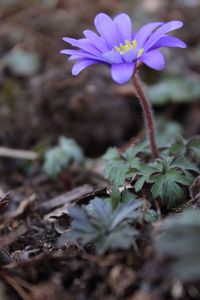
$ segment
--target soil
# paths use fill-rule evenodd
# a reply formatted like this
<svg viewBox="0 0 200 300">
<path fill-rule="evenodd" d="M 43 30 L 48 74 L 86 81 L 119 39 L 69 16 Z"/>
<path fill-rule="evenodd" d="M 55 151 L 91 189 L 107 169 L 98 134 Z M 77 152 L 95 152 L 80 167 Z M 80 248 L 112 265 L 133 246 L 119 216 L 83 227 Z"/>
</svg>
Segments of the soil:
<svg viewBox="0 0 200 300">
<path fill-rule="evenodd" d="M 64 46 L 62 36 L 80 37 L 83 29 L 90 28 L 94 17 L 100 10 L 113 15 L 123 10 L 136 17 L 136 22 L 143 23 L 153 19 L 183 19 L 185 25 L 180 36 L 190 45 L 181 59 L 178 49 L 168 59 L 171 64 L 198 79 L 200 70 L 199 49 L 200 28 L 199 23 L 200 7 L 178 1 L 133 1 L 104 0 L 100 1 L 61 0 L 53 1 L 33 1 L 18 0 L 9 5 L 0 4 L 0 107 L 0 146 L 12 149 L 22 149 L 29 153 L 33 152 L 41 153 L 55 144 L 61 135 L 75 139 L 84 150 L 86 156 L 93 159 L 102 155 L 108 147 L 114 145 L 122 148 L 129 144 L 132 139 L 137 140 L 143 136 L 143 119 L 134 90 L 130 84 L 120 87 L 111 81 L 109 71 L 103 66 L 91 67 L 76 78 L 71 76 L 71 66 L 59 52 Z M 102 178 L 102 161 L 98 162 L 92 161 L 92 172 L 85 172 L 73 165 L 62 173 L 57 180 L 51 181 L 43 172 L 41 159 L 26 160 L 17 158 L 12 153 L 0 157 L 0 299 L 47 300 L 62 299 L 91 300 L 95 299 L 114 300 L 149 300 L 200 299 L 199 283 L 183 284 L 177 279 L 166 275 L 165 267 L 167 263 L 159 258 L 153 246 L 153 242 L 159 222 L 154 225 L 144 225 L 137 246 L 127 251 L 111 251 L 102 256 L 96 256 L 91 248 L 82 248 L 78 244 L 60 248 L 57 243 L 59 235 L 56 229 L 58 219 L 69 226 L 69 220 L 62 215 L 72 203 L 85 203 L 94 196 L 103 194 L 108 185 Z M 173 103 L 155 107 L 155 114 L 180 123 L 187 138 L 200 133 L 200 107 L 198 101 L 188 101 L 183 104 Z M 13 71 L 12 67 L 3 64 L 8 54 L 19 49 L 36 54 L 40 61 L 38 71 L 23 75 Z M 145 68 L 141 76 L 149 84 L 158 80 L 160 75 Z M 94 177 L 96 170 L 101 175 Z"/>
</svg>

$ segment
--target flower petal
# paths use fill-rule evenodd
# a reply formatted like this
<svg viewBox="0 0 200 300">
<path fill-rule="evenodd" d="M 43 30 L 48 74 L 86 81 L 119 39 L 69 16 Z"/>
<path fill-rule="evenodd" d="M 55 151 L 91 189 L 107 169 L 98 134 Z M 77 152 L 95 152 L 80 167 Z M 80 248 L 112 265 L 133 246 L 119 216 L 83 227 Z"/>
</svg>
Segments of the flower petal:
<svg viewBox="0 0 200 300">
<path fill-rule="evenodd" d="M 76 63 L 75 64 L 72 69 L 72 75 L 76 76 L 77 75 L 84 69 L 89 66 L 95 64 L 99 64 L 99 62 L 91 59 L 82 59 L 84 60 L 80 60 Z"/>
<path fill-rule="evenodd" d="M 163 36 L 165 37 L 161 37 L 151 48 L 151 50 L 163 47 L 173 47 L 186 48 L 187 46 L 183 41 L 177 38 L 170 36 Z"/>
<path fill-rule="evenodd" d="M 124 44 L 126 40 L 131 41 L 132 39 L 132 23 L 130 18 L 127 14 L 123 13 L 122 13 L 118 15 L 114 18 L 114 24 L 115 22 L 116 26 L 121 38 L 121 42 Z"/>
<path fill-rule="evenodd" d="M 86 30 L 85 29 L 84 34 L 89 41 L 97 48 L 102 52 L 110 51 L 109 50 L 109 49 L 104 40 L 102 39 L 104 38 L 99 37 L 96 33 L 90 30 Z"/>
<path fill-rule="evenodd" d="M 77 47 L 88 52 L 92 54 L 97 55 L 101 54 L 101 52 L 96 48 L 86 39 L 81 39 L 77 40 L 72 38 L 64 37 L 63 40 L 68 43 L 69 43 L 73 46 Z"/>
<path fill-rule="evenodd" d="M 134 72 L 135 66 L 135 64 L 134 63 L 126 64 L 128 63 L 125 63 L 121 64 L 113 64 L 111 67 L 111 75 L 113 80 L 119 84 L 123 84 L 130 80 Z"/>
<path fill-rule="evenodd" d="M 147 24 L 141 27 L 137 33 L 136 32 L 135 38 L 137 42 L 138 46 L 138 48 L 143 48 L 143 46 L 146 41 L 155 29 L 159 26 L 163 24 L 163 22 L 154 22 Z"/>
<path fill-rule="evenodd" d="M 145 64 L 151 68 L 155 69 L 156 70 L 160 70 L 164 69 L 165 65 L 165 59 L 162 53 L 158 50 L 152 50 L 154 51 L 150 51 L 141 56 L 140 61 L 141 61 Z"/>
<path fill-rule="evenodd" d="M 114 64 L 117 63 L 115 64 L 122 63 L 123 61 L 121 55 L 116 51 L 111 51 L 107 52 L 103 54 L 102 53 L 102 57 L 106 59 L 110 64 Z"/>
<path fill-rule="evenodd" d="M 81 58 L 80 57 L 76 55 L 71 55 L 68 59 L 69 61 L 73 60 L 77 60 Z"/>
<path fill-rule="evenodd" d="M 109 16 L 103 13 L 99 13 L 95 18 L 95 20 L 94 22 L 97 29 L 100 35 L 103 37 L 107 44 L 111 49 L 115 47 L 113 46 L 119 45 L 121 41 L 120 36 L 118 32 L 115 24 Z"/>
<path fill-rule="evenodd" d="M 177 29 L 182 27 L 183 25 L 184 24 L 180 21 L 171 21 L 169 22 L 168 22 L 163 25 L 158 29 L 154 32 L 145 45 L 146 50 L 150 48 L 164 35 L 169 32 Z"/>
<path fill-rule="evenodd" d="M 91 59 L 98 60 L 103 62 L 107 62 L 108 61 L 101 56 L 103 55 L 100 55 L 96 56 L 86 52 L 87 51 L 81 50 L 65 49 L 60 51 L 61 54 L 70 55 L 75 55 L 79 57 L 80 58 L 85 59 L 83 58 L 88 59 L 88 58 Z"/>
</svg>

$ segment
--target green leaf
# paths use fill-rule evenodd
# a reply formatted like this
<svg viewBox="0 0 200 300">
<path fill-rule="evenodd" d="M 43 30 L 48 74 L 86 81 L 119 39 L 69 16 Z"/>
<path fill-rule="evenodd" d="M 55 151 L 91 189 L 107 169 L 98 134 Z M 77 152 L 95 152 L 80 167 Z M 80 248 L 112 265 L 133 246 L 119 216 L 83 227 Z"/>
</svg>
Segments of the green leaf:
<svg viewBox="0 0 200 300">
<path fill-rule="evenodd" d="M 139 170 L 138 174 L 140 177 L 136 182 L 134 186 L 136 192 L 140 191 L 143 187 L 145 183 L 150 183 L 150 179 L 152 175 L 156 173 L 161 171 L 158 162 L 153 162 L 148 165 L 143 164 L 141 167 L 140 172 Z"/>
<path fill-rule="evenodd" d="M 76 241 L 84 246 L 90 244 L 94 246 L 96 253 L 101 254 L 105 253 L 108 249 L 128 249 L 133 243 L 138 234 L 137 230 L 128 224 L 133 224 L 138 221 L 141 215 L 139 210 L 142 204 L 142 201 L 134 200 L 124 204 L 120 204 L 114 212 L 110 203 L 104 199 L 95 197 L 88 205 L 84 205 L 81 207 L 74 206 L 68 210 L 69 215 L 72 219 L 70 230 L 62 235 L 61 236 L 59 242 L 60 245 L 70 241 Z"/>
<path fill-rule="evenodd" d="M 24 76 L 30 76 L 38 72 L 40 67 L 40 60 L 39 56 L 35 53 L 28 52 L 20 49 L 15 49 L 7 55 L 5 59 L 5 64 L 15 75 Z"/>
<path fill-rule="evenodd" d="M 120 186 L 123 185 L 126 177 L 126 175 L 129 165 L 125 159 L 119 154 L 116 148 L 109 148 L 104 157 L 106 163 L 104 173 L 105 171 L 105 177 L 116 186 Z"/>
<path fill-rule="evenodd" d="M 199 174 L 200 170 L 196 165 L 190 162 L 184 157 L 179 157 L 175 160 L 174 161 L 171 166 L 173 169 L 174 167 L 177 168 L 177 167 L 180 168 L 184 173 L 185 171 L 185 170 L 197 172 L 195 173 Z"/>
<path fill-rule="evenodd" d="M 136 199 L 136 195 L 125 188 L 124 189 L 121 193 L 120 190 L 120 189 L 115 186 L 113 186 L 110 195 L 110 197 L 105 199 L 111 204 L 114 211 L 118 206 L 121 203 L 128 203 L 128 202 Z"/>
<path fill-rule="evenodd" d="M 152 180 L 154 182 L 151 188 L 151 191 L 154 198 L 160 197 L 162 199 L 167 203 L 167 209 L 171 209 L 176 206 L 179 201 L 185 199 L 185 195 L 183 189 L 179 184 L 188 186 L 191 183 L 185 175 L 180 172 L 182 171 L 176 170 L 170 170 L 164 174 L 159 174 L 154 176 Z"/>
<path fill-rule="evenodd" d="M 192 138 L 188 141 L 187 146 L 188 148 L 194 152 L 195 156 L 195 159 L 199 164 L 200 160 L 200 136 L 198 136 L 193 138 Z"/>
<path fill-rule="evenodd" d="M 149 96 L 151 100 L 154 105 L 164 105 L 170 102 L 176 103 L 180 103 L 189 102 L 200 99 L 200 87 L 198 79 L 190 77 L 174 77 L 172 78 L 165 78 L 161 81 L 160 82 L 149 87 Z"/>
<path fill-rule="evenodd" d="M 45 172 L 50 178 L 55 179 L 61 171 L 65 169 L 70 163 L 71 161 L 75 161 L 79 165 L 83 163 L 84 159 L 83 153 L 81 149 L 77 143 L 74 140 L 65 138 L 66 137 L 60 137 L 59 139 L 58 146 L 56 146 L 52 148 L 45 153 L 44 162 L 43 168 Z"/>
<path fill-rule="evenodd" d="M 147 153 L 148 143 L 149 142 L 145 141 L 143 142 L 142 142 L 130 147 L 126 150 L 124 154 L 128 161 L 133 162 L 135 157 L 139 154 L 142 153 Z"/>
<path fill-rule="evenodd" d="M 171 145 L 169 149 L 170 153 L 174 154 L 183 155 L 185 154 L 187 149 L 186 146 L 186 141 L 180 136 L 179 135 Z"/>
<path fill-rule="evenodd" d="M 120 154 L 116 148 L 110 148 L 103 157 L 105 161 L 105 170 L 104 168 L 105 177 L 113 184 L 118 187 L 123 185 L 127 177 L 132 177 L 137 171 L 139 167 L 139 158 L 134 156 L 130 156 L 130 152 L 126 152 L 124 155 Z"/>
<path fill-rule="evenodd" d="M 138 192 L 142 189 L 145 183 L 145 182 L 149 182 L 149 179 L 152 173 L 148 173 L 143 175 L 141 175 L 143 176 L 139 178 L 136 182 L 134 186 L 135 187 L 135 191 Z"/>
<path fill-rule="evenodd" d="M 200 151 L 200 136 L 198 136 L 193 138 L 192 138 L 189 140 L 187 146 L 188 144 L 188 147 L 197 151 Z"/>
<path fill-rule="evenodd" d="M 170 154 L 186 155 L 188 151 L 192 152 L 195 159 L 195 161 L 200 162 L 200 137 L 198 136 L 196 136 L 187 141 L 182 138 L 183 137 L 178 137 L 171 145 L 169 149 Z"/>
<path fill-rule="evenodd" d="M 121 194 L 119 189 L 115 186 L 113 186 L 112 189 L 112 191 L 111 191 L 109 200 L 112 205 L 113 210 L 116 209 L 116 208 L 119 204 L 121 201 Z"/>
<path fill-rule="evenodd" d="M 157 121 L 157 129 L 156 138 L 156 142 L 159 148 L 165 147 L 171 143 L 173 142 L 176 137 L 181 135 L 183 131 L 181 125 L 178 123 L 173 121 L 169 121 L 163 118 L 159 118 Z"/>
<path fill-rule="evenodd" d="M 128 202 L 136 199 L 136 195 L 125 188 L 123 192 L 121 194 L 121 202 L 124 203 L 128 203 Z"/>
</svg>

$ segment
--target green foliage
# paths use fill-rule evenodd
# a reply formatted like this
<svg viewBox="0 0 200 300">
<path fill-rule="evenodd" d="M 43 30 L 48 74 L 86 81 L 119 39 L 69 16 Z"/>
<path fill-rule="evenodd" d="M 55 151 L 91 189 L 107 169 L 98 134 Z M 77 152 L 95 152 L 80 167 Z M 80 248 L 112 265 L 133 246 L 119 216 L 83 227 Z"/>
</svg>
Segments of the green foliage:
<svg viewBox="0 0 200 300">
<path fill-rule="evenodd" d="M 177 103 L 190 102 L 195 100 L 195 101 L 200 99 L 200 89 L 199 80 L 195 78 L 189 77 L 174 77 L 174 78 L 170 76 L 170 78 L 165 78 L 161 81 L 160 82 L 149 87 L 149 96 L 151 100 L 154 105 L 164 105 L 170 102 Z"/>
<path fill-rule="evenodd" d="M 117 208 L 113 211 L 110 201 L 95 197 L 88 205 L 84 205 L 80 207 L 77 206 L 70 208 L 68 212 L 70 217 L 72 218 L 71 227 L 68 232 L 61 235 L 59 244 L 63 244 L 66 242 L 71 242 L 78 241 L 83 246 L 92 244 L 94 246 L 96 253 L 101 255 L 110 249 L 128 249 L 133 243 L 139 232 L 130 224 L 134 224 L 138 220 L 141 215 L 140 208 L 142 204 L 142 201 L 134 200 L 124 203 L 119 204 Z"/>
<path fill-rule="evenodd" d="M 4 62 L 5 66 L 7 66 L 15 75 L 24 76 L 30 76 L 34 74 L 39 71 L 40 65 L 40 59 L 36 53 L 27 52 L 27 51 L 19 49 L 15 49 L 12 51 L 5 57 Z"/>
<path fill-rule="evenodd" d="M 173 142 L 176 137 L 182 135 L 183 131 L 181 125 L 178 123 L 174 121 L 170 121 L 164 118 L 159 118 L 157 121 L 156 144 L 161 148 L 164 147 L 169 144 Z"/>
<path fill-rule="evenodd" d="M 198 170 L 195 166 L 184 159 L 176 159 L 172 157 L 164 157 L 166 158 L 159 159 L 146 165 L 141 166 L 141 171 L 138 173 L 139 177 L 135 184 L 136 191 L 140 191 L 145 183 L 150 183 L 152 195 L 154 199 L 159 198 L 163 199 L 168 209 L 175 207 L 179 201 L 183 200 L 185 197 L 183 186 L 188 186 L 192 183 L 193 179 L 192 174 L 188 171 L 193 171 L 198 172 Z"/>
<path fill-rule="evenodd" d="M 172 154 L 176 154 L 186 155 L 187 153 L 191 153 L 194 158 L 194 159 L 198 164 L 200 161 L 200 136 L 196 136 L 188 140 L 188 141 L 182 138 L 183 137 L 178 137 L 175 141 L 171 146 L 169 150 Z"/>
<path fill-rule="evenodd" d="M 61 171 L 65 169 L 70 163 L 72 161 L 74 161 L 78 164 L 82 164 L 84 161 L 84 156 L 82 151 L 78 144 L 73 140 L 64 137 L 60 137 L 59 140 L 58 145 L 52 148 L 46 152 L 44 159 L 44 163 L 43 168 L 45 172 L 50 178 L 55 179 Z"/>
<path fill-rule="evenodd" d="M 122 154 L 120 154 L 116 148 L 112 148 L 108 149 L 108 150 L 104 156 L 105 164 L 106 162 L 105 172 L 105 176 L 113 185 L 118 187 L 123 185 L 126 178 L 132 176 L 137 173 L 140 167 L 140 160 L 137 156 L 137 155 L 145 150 L 146 145 L 147 144 L 144 143 L 137 145 L 133 148 L 130 148 Z"/>
<path fill-rule="evenodd" d="M 156 243 L 156 246 L 159 252 L 166 256 L 173 258 L 172 262 L 171 260 L 169 271 L 170 270 L 174 276 L 186 281 L 200 280 L 200 210 L 186 209 L 182 214 L 168 218 L 164 223 L 162 227 L 163 234 L 161 235 Z"/>
<path fill-rule="evenodd" d="M 129 190 L 125 188 L 121 191 L 115 186 L 113 186 L 111 191 L 110 196 L 107 200 L 108 201 L 111 203 L 113 210 L 117 208 L 120 203 L 127 203 L 132 200 L 134 200 L 138 197 L 136 195 Z"/>
<path fill-rule="evenodd" d="M 200 170 L 196 165 L 189 160 L 189 158 L 198 159 L 199 153 L 200 140 L 198 136 L 185 142 L 182 138 L 177 139 L 176 142 L 160 151 L 160 158 L 153 161 L 149 161 L 147 148 L 145 143 L 127 149 L 125 153 L 121 154 L 115 149 L 108 150 L 105 156 L 105 174 L 107 179 L 115 186 L 120 186 L 124 184 L 125 180 L 132 180 L 136 192 L 141 191 L 145 184 L 149 184 L 153 199 L 160 199 L 168 209 L 171 209 L 177 205 L 180 201 L 185 199 L 185 188 L 189 187 L 193 180 L 195 175 L 199 174 Z"/>
</svg>

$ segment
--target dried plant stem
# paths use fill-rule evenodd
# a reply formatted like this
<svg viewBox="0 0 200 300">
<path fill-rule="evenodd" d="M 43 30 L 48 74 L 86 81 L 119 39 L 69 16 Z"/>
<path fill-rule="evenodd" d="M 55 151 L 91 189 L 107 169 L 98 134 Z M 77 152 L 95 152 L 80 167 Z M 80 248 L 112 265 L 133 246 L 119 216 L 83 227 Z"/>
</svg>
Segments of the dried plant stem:
<svg viewBox="0 0 200 300">
<path fill-rule="evenodd" d="M 4 147 L 0 147 L 0 156 L 13 158 L 20 159 L 35 160 L 39 157 L 37 153 L 32 151 L 21 150 L 8 148 Z"/>
<path fill-rule="evenodd" d="M 154 159 L 158 158 L 158 152 L 155 140 L 155 136 L 154 123 L 153 115 L 150 102 L 148 100 L 145 95 L 141 82 L 136 72 L 135 75 L 133 77 L 133 84 L 135 88 L 141 104 L 143 110 L 145 122 L 146 124 L 147 133 L 149 138 L 150 146 L 153 160 Z"/>
</svg>

